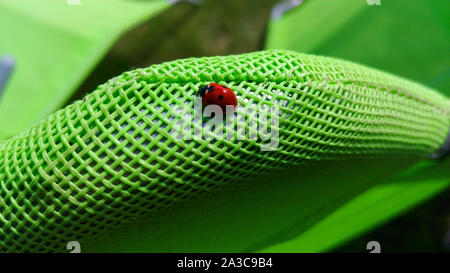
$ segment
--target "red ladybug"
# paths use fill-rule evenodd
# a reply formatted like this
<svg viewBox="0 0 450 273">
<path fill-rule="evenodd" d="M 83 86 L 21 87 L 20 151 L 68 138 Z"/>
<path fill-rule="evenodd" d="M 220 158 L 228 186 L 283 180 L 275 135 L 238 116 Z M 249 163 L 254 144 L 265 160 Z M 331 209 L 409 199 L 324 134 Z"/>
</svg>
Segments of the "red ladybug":
<svg viewBox="0 0 450 273">
<path fill-rule="evenodd" d="M 230 89 L 222 85 L 220 85 L 215 83 L 211 83 L 205 86 L 204 86 L 199 89 L 198 94 L 202 97 L 203 105 L 206 106 L 214 104 L 220 106 L 225 114 L 227 105 L 232 105 L 235 109 L 237 105 L 237 98 L 234 92 Z"/>
</svg>

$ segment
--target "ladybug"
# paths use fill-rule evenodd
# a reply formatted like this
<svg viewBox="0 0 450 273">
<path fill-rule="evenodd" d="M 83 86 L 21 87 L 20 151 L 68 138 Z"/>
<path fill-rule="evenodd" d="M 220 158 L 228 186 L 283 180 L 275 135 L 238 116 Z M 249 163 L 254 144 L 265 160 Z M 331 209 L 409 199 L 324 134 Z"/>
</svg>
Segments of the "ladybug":
<svg viewBox="0 0 450 273">
<path fill-rule="evenodd" d="M 220 106 L 225 114 L 227 105 L 231 105 L 235 108 L 238 106 L 236 94 L 231 89 L 215 83 L 211 83 L 205 86 L 204 86 L 199 89 L 198 94 L 202 99 L 203 105 L 206 106 L 214 104 Z"/>
</svg>

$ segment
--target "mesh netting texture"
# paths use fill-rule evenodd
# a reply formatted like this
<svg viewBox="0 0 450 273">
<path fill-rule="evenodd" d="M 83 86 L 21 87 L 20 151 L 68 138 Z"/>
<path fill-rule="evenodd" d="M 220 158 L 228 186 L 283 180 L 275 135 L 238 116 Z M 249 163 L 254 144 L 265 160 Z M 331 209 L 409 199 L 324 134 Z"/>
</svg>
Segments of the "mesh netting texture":
<svg viewBox="0 0 450 273">
<path fill-rule="evenodd" d="M 183 59 L 131 71 L 112 79 L 84 98 L 55 113 L 35 127 L 13 138 L 0 143 L 0 251 L 64 251 L 68 241 L 95 236 L 128 222 L 134 217 L 158 211 L 174 203 L 185 201 L 194 196 L 246 178 L 276 169 L 294 168 L 299 165 L 318 164 L 325 160 L 341 160 L 370 157 L 391 162 L 413 157 L 420 159 L 429 156 L 444 142 L 450 123 L 450 101 L 435 91 L 401 78 L 356 64 L 330 58 L 312 56 L 278 49 L 233 56 Z M 250 140 L 220 139 L 214 140 L 196 139 L 188 141 L 176 137 L 171 132 L 180 130 L 174 115 L 184 120 L 187 112 L 193 113 L 194 99 L 199 87 L 212 82 L 223 84 L 235 91 L 240 106 L 235 111 L 243 113 L 247 105 L 278 105 L 280 110 L 279 127 L 279 146 L 275 151 L 262 152 L 260 143 Z M 186 112 L 174 112 L 175 106 L 179 106 Z"/>
</svg>

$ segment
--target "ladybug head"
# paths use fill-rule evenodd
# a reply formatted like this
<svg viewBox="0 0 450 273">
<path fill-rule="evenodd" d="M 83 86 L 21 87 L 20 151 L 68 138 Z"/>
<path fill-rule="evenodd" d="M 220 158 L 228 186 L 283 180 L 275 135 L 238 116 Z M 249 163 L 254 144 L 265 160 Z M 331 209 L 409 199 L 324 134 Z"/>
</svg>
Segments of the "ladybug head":
<svg viewBox="0 0 450 273">
<path fill-rule="evenodd" d="M 214 86 L 211 84 L 206 85 L 201 87 L 200 88 L 198 92 L 198 96 L 203 97 L 205 96 L 206 92 L 212 92 L 214 90 Z"/>
</svg>

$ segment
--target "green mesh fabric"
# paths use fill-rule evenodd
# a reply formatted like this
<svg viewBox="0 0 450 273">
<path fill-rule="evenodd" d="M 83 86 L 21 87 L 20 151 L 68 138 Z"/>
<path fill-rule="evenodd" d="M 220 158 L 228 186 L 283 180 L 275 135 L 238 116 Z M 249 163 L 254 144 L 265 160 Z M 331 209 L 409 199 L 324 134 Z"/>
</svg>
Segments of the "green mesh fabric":
<svg viewBox="0 0 450 273">
<path fill-rule="evenodd" d="M 339 60 L 279 50 L 271 50 L 233 56 L 184 59 L 127 72 L 107 82 L 85 98 L 55 113 L 36 127 L 0 144 L 0 251 L 63 251 L 67 242 L 77 239 L 93 238 L 120 226 L 132 225 L 134 218 L 160 211 L 177 203 L 182 203 L 202 193 L 217 191 L 224 185 L 239 187 L 239 182 L 253 176 L 260 176 L 276 170 L 294 170 L 299 166 L 307 166 L 333 160 L 373 159 L 394 165 L 427 157 L 439 148 L 446 136 L 450 123 L 450 101 L 433 90 L 404 79 L 359 65 Z M 236 111 L 244 113 L 247 105 L 278 105 L 281 112 L 279 123 L 279 147 L 274 151 L 262 152 L 260 143 L 249 140 L 183 140 L 168 132 L 181 130 L 173 117 L 186 118 L 185 111 L 194 114 L 193 104 L 198 88 L 211 82 L 223 84 L 235 90 L 240 106 Z M 184 112 L 173 111 L 179 105 Z"/>
</svg>

